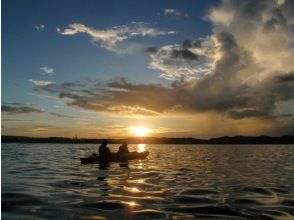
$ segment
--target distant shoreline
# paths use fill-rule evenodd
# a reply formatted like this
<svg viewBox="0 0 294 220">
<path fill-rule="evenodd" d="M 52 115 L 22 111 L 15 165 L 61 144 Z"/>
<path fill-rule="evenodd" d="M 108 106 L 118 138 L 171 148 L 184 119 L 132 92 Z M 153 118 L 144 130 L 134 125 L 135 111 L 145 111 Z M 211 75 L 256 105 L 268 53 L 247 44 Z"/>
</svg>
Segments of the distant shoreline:
<svg viewBox="0 0 294 220">
<path fill-rule="evenodd" d="M 122 143 L 135 144 L 193 144 L 294 144 L 294 135 L 288 135 L 279 137 L 261 136 L 238 136 L 230 137 L 226 136 L 222 137 L 206 139 L 200 139 L 189 137 L 177 138 L 155 137 L 136 137 L 121 139 L 108 139 L 108 144 L 118 144 Z M 77 138 L 55 137 L 36 137 L 14 136 L 1 136 L 1 142 L 4 143 L 59 143 L 82 144 L 97 144 L 101 143 L 102 139 L 95 139 Z"/>
</svg>

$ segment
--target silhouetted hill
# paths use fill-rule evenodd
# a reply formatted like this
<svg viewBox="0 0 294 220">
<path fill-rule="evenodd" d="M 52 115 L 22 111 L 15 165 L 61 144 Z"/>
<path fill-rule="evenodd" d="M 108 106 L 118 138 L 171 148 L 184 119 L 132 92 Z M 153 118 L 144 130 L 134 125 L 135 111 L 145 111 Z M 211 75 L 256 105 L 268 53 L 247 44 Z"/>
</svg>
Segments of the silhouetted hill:
<svg viewBox="0 0 294 220">
<path fill-rule="evenodd" d="M 152 144 L 294 144 L 294 135 L 289 135 L 287 136 L 276 137 L 262 136 L 240 136 L 230 137 L 226 136 L 222 137 L 207 139 L 199 139 L 188 137 L 181 138 L 153 137 L 138 138 L 114 139 L 108 139 L 109 144 L 118 144 L 122 143 L 137 144 L 141 143 Z M 35 137 L 15 136 L 1 136 L 1 143 L 12 143 L 16 142 L 27 143 L 71 143 L 75 144 L 82 143 L 101 143 L 103 139 L 88 139 L 82 138 L 76 139 L 61 137 L 53 137 L 39 138 Z"/>
</svg>

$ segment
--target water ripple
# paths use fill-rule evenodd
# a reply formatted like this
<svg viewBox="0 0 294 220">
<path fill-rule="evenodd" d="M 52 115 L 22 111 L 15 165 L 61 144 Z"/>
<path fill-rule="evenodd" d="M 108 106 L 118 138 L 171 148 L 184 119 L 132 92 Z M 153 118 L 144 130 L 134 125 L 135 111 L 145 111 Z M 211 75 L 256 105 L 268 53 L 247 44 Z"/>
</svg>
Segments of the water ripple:
<svg viewBox="0 0 294 220">
<path fill-rule="evenodd" d="M 101 167 L 97 164 L 85 165 L 80 164 L 79 157 L 86 157 L 99 147 L 91 145 L 45 144 L 2 144 L 2 218 L 7 219 L 154 219 L 275 219 L 287 220 L 294 219 L 294 155 L 293 146 L 273 145 L 267 146 L 257 145 L 236 146 L 232 145 L 213 146 L 165 145 L 145 146 L 151 152 L 146 160 L 137 160 L 119 164 L 114 162 L 107 167 Z M 136 150 L 137 145 L 130 145 L 131 150 Z M 111 146 L 112 150 L 117 150 L 117 146 Z"/>
</svg>

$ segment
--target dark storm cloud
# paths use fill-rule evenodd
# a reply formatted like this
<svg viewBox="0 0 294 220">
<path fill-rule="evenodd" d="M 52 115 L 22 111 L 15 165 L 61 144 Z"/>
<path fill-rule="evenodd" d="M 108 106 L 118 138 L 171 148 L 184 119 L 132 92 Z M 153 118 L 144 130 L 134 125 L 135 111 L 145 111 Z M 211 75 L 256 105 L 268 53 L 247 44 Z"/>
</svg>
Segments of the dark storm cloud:
<svg viewBox="0 0 294 220">
<path fill-rule="evenodd" d="M 284 76 L 276 76 L 265 80 L 254 87 L 248 87 L 243 91 L 245 92 L 244 96 L 246 105 L 239 107 L 245 108 L 244 110 L 233 110 L 229 111 L 229 116 L 235 119 L 240 119 L 250 117 L 256 117 L 272 119 L 281 117 L 285 117 L 283 115 L 279 116 L 274 114 L 278 103 L 280 103 L 294 99 L 294 81 L 290 75 L 286 75 Z M 249 111 L 247 108 L 250 108 Z"/>
<path fill-rule="evenodd" d="M 194 41 L 187 39 L 188 40 L 184 40 L 182 44 L 182 47 L 186 49 L 193 48 L 199 48 L 203 45 L 201 45 L 203 41 L 202 39 L 198 39 Z"/>
<path fill-rule="evenodd" d="M 171 52 L 171 58 L 180 58 L 178 57 L 185 59 L 198 60 L 198 55 L 186 49 L 173 49 Z"/>
<path fill-rule="evenodd" d="M 156 53 L 157 52 L 157 48 L 155 47 L 149 47 L 145 50 L 149 53 Z"/>
<path fill-rule="evenodd" d="M 195 41 L 194 40 L 193 45 L 194 47 L 199 48 L 201 47 L 203 40 L 199 39 Z"/>
<path fill-rule="evenodd" d="M 187 48 L 191 48 L 192 46 L 193 45 L 191 40 L 185 40 L 182 45 L 184 46 L 182 47 L 186 49 Z"/>
<path fill-rule="evenodd" d="M 284 4 L 281 5 L 281 9 L 285 15 L 288 19 L 294 18 L 294 4 L 293 0 L 285 0 Z M 293 20 L 292 21 L 293 23 Z"/>
<path fill-rule="evenodd" d="M 294 117 L 292 117 L 285 121 L 277 122 L 276 122 L 274 127 L 267 133 L 270 135 L 276 136 L 287 135 L 293 135 L 294 127 Z"/>
<path fill-rule="evenodd" d="M 259 19 L 262 15 L 261 12 L 265 10 L 264 9 L 272 7 L 275 0 L 262 0 L 254 1 L 256 0 L 243 1 L 239 0 L 234 2 L 234 1 L 231 0 L 227 2 L 232 5 L 231 6 L 237 10 L 240 15 L 238 16 L 246 17 L 250 19 L 255 20 Z"/>
<path fill-rule="evenodd" d="M 233 110 L 228 112 L 229 116 L 234 119 L 239 119 L 251 117 L 265 117 L 266 115 L 265 116 L 264 112 L 256 110 L 249 110 L 237 111 Z"/>
<path fill-rule="evenodd" d="M 281 10 L 277 8 L 276 8 L 271 11 L 271 16 L 269 20 L 264 24 L 265 28 L 268 28 L 270 30 L 277 30 L 279 29 L 286 30 L 287 26 L 287 22 Z"/>
<path fill-rule="evenodd" d="M 294 82 L 294 72 L 292 72 L 287 74 L 281 75 L 276 77 L 277 82 Z"/>
<path fill-rule="evenodd" d="M 195 41 L 185 40 L 182 44 L 168 45 L 159 48 L 151 47 L 147 48 L 146 52 L 147 51 L 151 60 L 148 68 L 160 70 L 161 77 L 170 80 L 177 80 L 183 78 L 187 78 L 194 77 L 201 78 L 209 72 L 210 60 L 211 62 L 210 56 L 211 54 L 210 45 L 202 46 L 202 39 L 200 39 Z"/>
<path fill-rule="evenodd" d="M 189 42 L 188 40 L 183 43 L 183 47 L 175 48 L 168 49 L 170 59 L 185 59 L 198 60 L 198 55 L 194 53 L 187 49 L 192 46 L 192 41 L 189 47 L 188 42 Z M 154 47 L 150 47 L 146 49 L 147 52 L 151 54 L 156 54 L 158 51 L 158 49 Z"/>
</svg>

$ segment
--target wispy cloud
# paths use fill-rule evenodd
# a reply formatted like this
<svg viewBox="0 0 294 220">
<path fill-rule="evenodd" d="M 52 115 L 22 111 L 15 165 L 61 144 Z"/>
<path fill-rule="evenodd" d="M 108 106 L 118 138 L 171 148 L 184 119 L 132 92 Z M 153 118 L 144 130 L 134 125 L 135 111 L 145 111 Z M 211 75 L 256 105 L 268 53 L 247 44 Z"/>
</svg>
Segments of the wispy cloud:
<svg viewBox="0 0 294 220">
<path fill-rule="evenodd" d="M 65 114 L 55 112 L 51 112 L 50 114 L 57 117 L 64 118 L 69 118 L 74 119 L 72 118 L 77 118 L 77 116 L 76 116 Z"/>
<path fill-rule="evenodd" d="M 166 89 L 159 84 L 146 85 L 142 84 L 138 85 L 129 83 L 123 79 L 120 80 L 107 83 L 98 81 L 86 82 L 66 82 L 59 85 L 55 84 L 51 84 L 44 86 L 36 86 L 36 90 L 56 95 L 58 95 L 60 99 L 66 101 L 68 106 L 81 108 L 89 111 L 100 112 L 105 112 L 111 114 L 115 114 L 119 113 L 123 115 L 138 115 L 155 116 L 159 114 L 162 110 L 160 106 L 156 106 L 158 103 L 158 93 L 163 93 Z M 139 98 L 137 92 L 143 94 Z"/>
<path fill-rule="evenodd" d="M 164 15 L 172 18 L 179 19 L 185 19 L 189 18 L 189 15 L 188 14 L 181 11 L 177 9 L 171 8 L 166 8 L 168 9 L 164 9 L 163 14 L 164 12 Z"/>
<path fill-rule="evenodd" d="M 50 76 L 54 74 L 54 69 L 50 67 L 44 66 L 39 68 L 41 69 L 40 70 L 42 74 L 49 75 Z"/>
<path fill-rule="evenodd" d="M 9 103 L 11 104 L 6 103 L 4 104 L 2 104 L 1 109 L 4 113 L 11 114 L 20 114 L 37 113 L 42 113 L 45 111 L 37 107 L 30 105 L 19 103 Z"/>
<path fill-rule="evenodd" d="M 111 134 L 112 137 L 126 136 L 126 133 L 128 133 L 128 127 L 123 125 L 107 125 L 109 126 L 105 126 L 98 128 L 93 128 L 88 131 L 89 134 L 100 134 L 104 136 L 109 136 Z"/>
<path fill-rule="evenodd" d="M 2 121 L 13 122 L 31 122 L 34 120 L 22 119 L 2 119 Z"/>
<path fill-rule="evenodd" d="M 39 80 L 29 79 L 28 81 L 32 83 L 37 86 L 47 86 L 55 83 L 51 81 Z"/>
<path fill-rule="evenodd" d="M 127 40 L 131 38 L 139 36 L 144 37 L 153 37 L 162 35 L 173 34 L 176 32 L 172 31 L 163 31 L 156 28 L 151 27 L 147 24 L 142 22 L 134 22 L 130 25 L 116 26 L 108 29 L 102 30 L 97 30 L 91 27 L 89 27 L 83 24 L 75 23 L 69 25 L 69 28 L 63 29 L 57 28 L 57 32 L 63 35 L 74 35 L 79 33 L 83 33 L 87 34 L 92 37 L 92 42 L 97 42 L 101 43 L 101 47 L 113 52 L 120 52 L 118 44 Z"/>
<path fill-rule="evenodd" d="M 46 128 L 39 127 L 41 128 L 35 128 L 30 130 L 33 132 L 44 132 L 48 131 L 48 129 Z"/>
<path fill-rule="evenodd" d="M 38 31 L 44 31 L 45 27 L 45 25 L 43 24 L 37 24 L 39 25 L 35 25 L 35 29 Z"/>
</svg>

